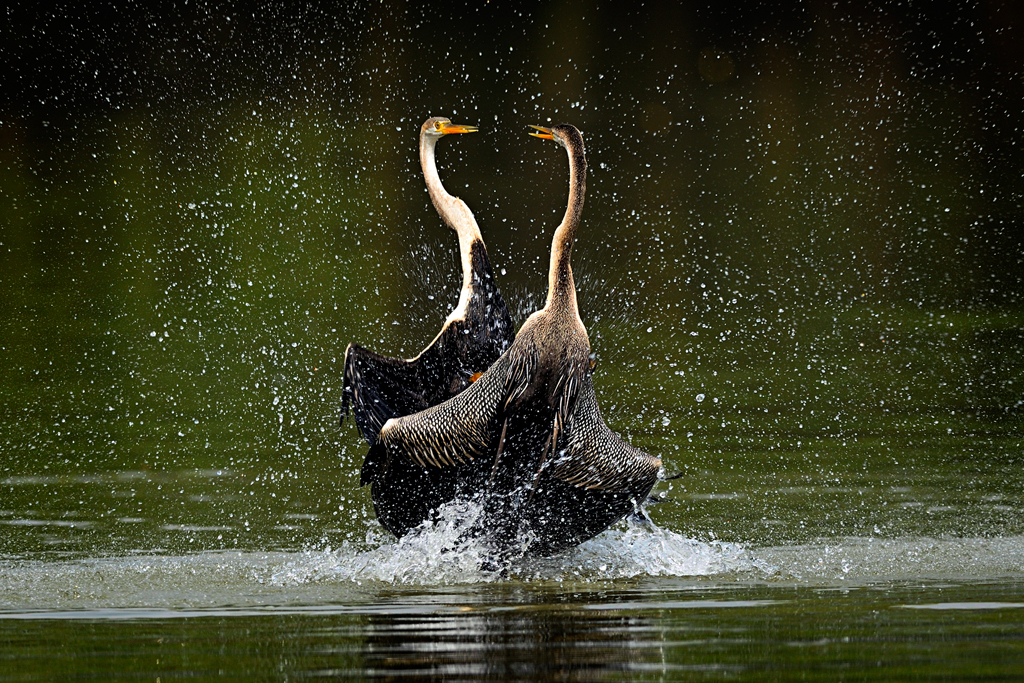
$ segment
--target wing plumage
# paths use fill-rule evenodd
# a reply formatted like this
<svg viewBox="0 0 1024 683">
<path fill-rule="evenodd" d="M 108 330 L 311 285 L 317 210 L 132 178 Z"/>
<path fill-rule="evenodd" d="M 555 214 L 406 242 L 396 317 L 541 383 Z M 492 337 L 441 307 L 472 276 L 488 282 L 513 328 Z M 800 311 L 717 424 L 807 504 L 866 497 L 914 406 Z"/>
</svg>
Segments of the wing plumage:
<svg viewBox="0 0 1024 683">
<path fill-rule="evenodd" d="M 346 350 L 344 368 L 342 398 L 342 424 L 351 411 L 361 435 L 372 446 L 384 424 L 393 417 L 420 411 L 429 405 L 428 398 L 423 392 L 419 378 L 419 372 L 415 362 L 383 356 L 353 343 Z"/>
<path fill-rule="evenodd" d="M 394 458 L 403 458 L 424 467 L 449 467 L 467 463 L 488 452 L 495 440 L 498 409 L 504 394 L 505 377 L 508 367 L 507 352 L 469 388 L 448 400 L 417 413 L 394 419 L 385 424 L 380 434 L 379 442 L 387 452 L 389 461 Z"/>
<path fill-rule="evenodd" d="M 584 382 L 577 407 L 570 420 L 563 445 L 549 467 L 551 475 L 577 487 L 617 491 L 644 498 L 656 482 L 661 465 L 661 459 L 632 446 L 624 441 L 608 427 L 600 413 L 592 380 L 588 376 Z"/>
</svg>

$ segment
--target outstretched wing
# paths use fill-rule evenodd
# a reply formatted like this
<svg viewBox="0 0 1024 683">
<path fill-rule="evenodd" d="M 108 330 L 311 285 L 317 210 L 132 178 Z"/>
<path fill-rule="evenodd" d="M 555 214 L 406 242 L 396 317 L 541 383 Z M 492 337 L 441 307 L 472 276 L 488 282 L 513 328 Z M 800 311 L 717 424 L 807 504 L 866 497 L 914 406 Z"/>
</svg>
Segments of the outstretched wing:
<svg viewBox="0 0 1024 683">
<path fill-rule="evenodd" d="M 661 464 L 660 459 L 630 445 L 609 429 L 601 416 L 590 374 L 583 379 L 576 408 L 569 421 L 561 448 L 552 461 L 550 475 L 578 487 L 626 492 L 633 496 L 646 496 L 656 481 Z"/>
<path fill-rule="evenodd" d="M 495 282 L 483 243 L 478 240 L 471 245 L 471 265 L 473 274 L 469 294 L 463 293 L 464 302 L 449 317 L 436 337 L 412 360 L 386 357 L 354 344 L 349 344 L 345 358 L 341 421 L 347 416 L 351 405 L 358 428 L 366 441 L 372 446 L 384 424 L 391 418 L 413 414 L 444 401 L 464 390 L 475 373 L 483 372 L 500 357 L 514 338 L 511 318 Z"/>
<path fill-rule="evenodd" d="M 418 412 L 428 406 L 428 398 L 421 385 L 416 360 L 411 361 L 383 356 L 355 344 L 349 344 L 345 356 L 342 401 L 342 423 L 349 413 L 350 406 L 361 435 L 372 446 L 385 423 L 393 417 Z"/>
</svg>

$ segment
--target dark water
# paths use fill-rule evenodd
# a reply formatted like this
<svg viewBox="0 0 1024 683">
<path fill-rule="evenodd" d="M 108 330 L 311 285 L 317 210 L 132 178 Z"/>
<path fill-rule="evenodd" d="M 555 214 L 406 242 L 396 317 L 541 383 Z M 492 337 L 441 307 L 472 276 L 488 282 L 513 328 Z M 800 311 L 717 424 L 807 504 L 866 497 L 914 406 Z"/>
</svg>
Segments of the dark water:
<svg viewBox="0 0 1024 683">
<path fill-rule="evenodd" d="M 490 2 L 463 12 L 370 2 L 337 11 L 294 6 L 11 7 L 3 31 L 0 132 L 0 680 L 209 678 L 294 680 L 299 678 L 1007 680 L 1024 672 L 1024 313 L 1021 20 L 1006 6 L 844 8 L 590 7 L 568 3 L 514 9 Z M 543 303 L 548 248 L 568 191 L 564 151 L 526 136 L 527 124 L 574 122 L 584 133 L 590 165 L 587 201 L 573 263 L 582 315 L 599 361 L 594 383 L 610 426 L 684 476 L 659 485 L 652 526 L 621 525 L 566 555 L 521 566 L 504 578 L 480 570 L 473 546 L 452 554 L 449 523 L 397 543 L 379 527 L 357 474 L 365 450 L 352 424 L 338 426 L 343 348 L 350 340 L 391 355 L 413 356 L 434 335 L 458 296 L 455 244 L 427 200 L 415 155 L 418 125 L 432 114 L 479 126 L 482 132 L 438 144 L 441 178 L 474 209 L 517 322 Z M 449 509 L 447 523 L 474 511 Z"/>
<path fill-rule="evenodd" d="M 0 620 L 5 652 L 17 651 L 21 661 L 31 661 L 37 677 L 96 676 L 106 679 L 195 677 L 264 680 L 359 678 L 459 680 L 667 680 L 683 679 L 782 680 L 788 679 L 831 680 L 862 679 L 985 680 L 1015 678 L 1024 666 L 1024 609 L 1020 583 L 950 582 L 869 583 L 833 588 L 792 585 L 773 586 L 644 579 L 623 584 L 501 585 L 456 590 L 384 588 L 357 593 L 345 588 L 315 605 L 225 608 L 202 610 L 146 608 L 37 613 L 16 621 Z M 14 659 L 4 680 L 30 680 L 28 672 L 18 673 Z"/>
</svg>

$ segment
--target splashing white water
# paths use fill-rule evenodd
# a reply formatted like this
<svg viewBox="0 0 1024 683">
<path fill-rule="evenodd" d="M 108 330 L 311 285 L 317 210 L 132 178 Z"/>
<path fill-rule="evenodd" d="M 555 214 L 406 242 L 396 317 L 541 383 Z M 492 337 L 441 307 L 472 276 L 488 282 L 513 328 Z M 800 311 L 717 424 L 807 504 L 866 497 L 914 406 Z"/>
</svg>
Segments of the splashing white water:
<svg viewBox="0 0 1024 683">
<path fill-rule="evenodd" d="M 463 530 L 480 515 L 480 505 L 458 500 L 443 507 L 436 522 L 426 522 L 401 539 L 396 540 L 369 532 L 366 543 L 375 547 L 361 551 L 345 546 L 336 551 L 306 552 L 272 577 L 272 581 L 281 585 L 289 585 L 320 581 L 372 581 L 396 584 L 436 584 L 487 581 L 492 573 L 479 569 L 486 555 L 486 548 L 475 539 L 466 537 Z"/>
<path fill-rule="evenodd" d="M 474 592 L 473 584 L 526 583 L 542 589 L 551 583 L 582 584 L 643 577 L 698 578 L 701 583 L 783 581 L 811 585 L 846 585 L 859 582 L 902 581 L 919 578 L 1024 576 L 1024 537 L 957 539 L 905 538 L 901 539 L 839 538 L 820 544 L 749 549 L 736 544 L 697 541 L 655 526 L 623 524 L 561 556 L 521 563 L 507 579 L 481 569 L 482 548 L 452 545 L 454 528 L 441 524 L 398 541 L 373 535 L 364 546 L 300 552 L 219 552 L 180 556 L 145 556 L 98 558 L 63 562 L 0 560 L 0 619 L 10 615 L 88 610 L 103 614 L 120 609 L 275 609 L 285 606 L 334 606 L 378 604 L 381 594 L 393 594 L 396 587 L 410 587 L 414 594 L 441 586 Z"/>
<path fill-rule="evenodd" d="M 586 578 L 623 578 L 643 576 L 706 576 L 719 574 L 748 572 L 754 570 L 769 571 L 753 560 L 746 548 L 738 544 L 714 541 L 709 543 L 687 538 L 677 533 L 652 525 L 627 524 L 626 528 L 609 530 L 579 547 L 569 554 L 556 560 L 563 575 L 568 572 Z"/>
<path fill-rule="evenodd" d="M 477 538 L 467 538 L 463 531 L 481 514 L 479 505 L 472 502 L 456 502 L 443 508 L 438 521 L 425 524 L 399 540 L 370 537 L 367 542 L 380 545 L 361 552 L 346 546 L 338 550 L 304 553 L 273 576 L 272 581 L 280 586 L 325 581 L 368 581 L 410 585 L 458 584 L 495 581 L 504 578 L 501 573 L 484 569 L 489 550 Z M 702 576 L 758 570 L 767 572 L 766 565 L 755 561 L 739 544 L 697 541 L 651 524 L 637 525 L 625 522 L 570 551 L 551 558 L 525 560 L 513 565 L 509 574 L 516 579 L 533 581 L 596 580 L 648 576 Z"/>
</svg>

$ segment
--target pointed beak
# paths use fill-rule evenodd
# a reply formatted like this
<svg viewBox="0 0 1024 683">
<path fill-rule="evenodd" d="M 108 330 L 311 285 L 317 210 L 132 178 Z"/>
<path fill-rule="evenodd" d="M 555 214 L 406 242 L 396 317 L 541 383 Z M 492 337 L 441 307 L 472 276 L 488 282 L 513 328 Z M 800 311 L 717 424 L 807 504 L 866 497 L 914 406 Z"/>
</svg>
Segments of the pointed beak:
<svg viewBox="0 0 1024 683">
<path fill-rule="evenodd" d="M 474 126 L 445 123 L 441 131 L 445 135 L 449 134 L 468 133 L 478 132 L 478 128 Z"/>
<path fill-rule="evenodd" d="M 543 139 L 553 140 L 553 135 L 551 129 L 538 126 L 530 125 L 530 127 L 535 129 L 541 132 L 530 132 L 529 134 L 532 136 Z"/>
</svg>

